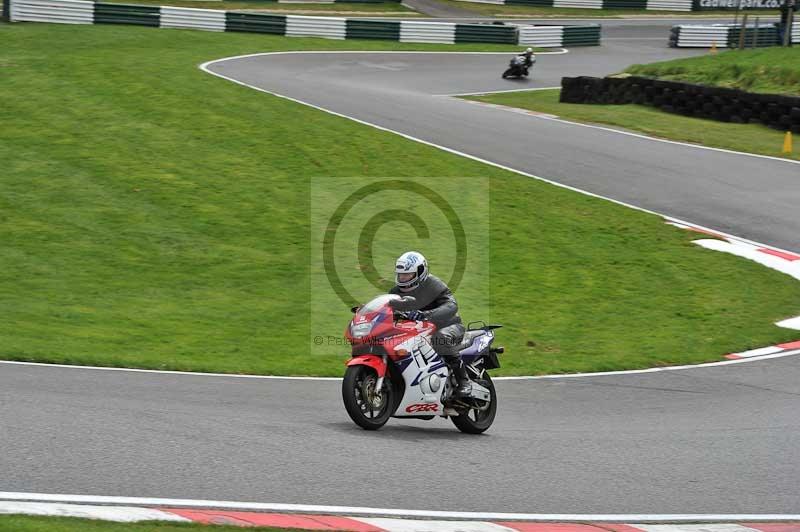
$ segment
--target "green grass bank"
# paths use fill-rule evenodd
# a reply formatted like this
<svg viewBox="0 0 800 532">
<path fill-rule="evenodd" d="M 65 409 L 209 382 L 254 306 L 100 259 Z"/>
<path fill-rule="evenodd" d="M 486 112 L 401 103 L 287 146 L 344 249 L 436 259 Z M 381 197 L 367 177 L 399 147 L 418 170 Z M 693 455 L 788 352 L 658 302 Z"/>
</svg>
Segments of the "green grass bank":
<svg viewBox="0 0 800 532">
<path fill-rule="evenodd" d="M 243 528 L 236 526 L 217 525 L 211 526 L 202 524 L 184 523 L 151 522 L 131 523 L 119 523 L 107 521 L 76 518 L 28 516 L 20 515 L 2 515 L 0 519 L 0 532 L 196 532 L 200 531 L 227 532 L 240 532 Z M 246 530 L 254 532 L 300 532 L 300 529 L 293 529 L 265 527 L 253 527 Z"/>
<path fill-rule="evenodd" d="M 645 65 L 634 65 L 625 70 L 629 73 L 647 77 L 740 89 L 752 92 L 800 95 L 800 54 L 796 48 L 771 47 L 767 48 L 725 51 L 721 53 L 654 63 Z"/>
<path fill-rule="evenodd" d="M 488 297 L 492 320 L 504 324 L 499 341 L 507 347 L 500 375 L 611 370 L 718 360 L 723 353 L 797 339 L 794 332 L 774 327 L 773 321 L 800 314 L 800 282 L 750 262 L 692 245 L 693 235 L 663 224 L 658 218 L 491 167 L 210 76 L 196 67 L 204 61 L 228 56 L 276 50 L 421 49 L 510 49 L 506 47 L 412 45 L 125 27 L 19 24 L 0 26 L 0 99 L 0 166 L 0 327 L 0 359 L 202 371 L 305 375 L 341 375 L 347 352 L 336 348 L 323 355 L 310 356 L 310 203 L 312 179 L 327 175 L 366 184 L 378 177 L 478 178 L 489 181 L 490 294 L 474 295 L 465 287 L 457 294 L 466 313 Z M 393 257 L 416 239 L 410 226 L 379 234 L 381 254 L 375 264 L 391 269 Z M 321 321 L 325 334 L 341 334 L 350 311 L 333 305 Z M 445 199 L 458 202 L 464 190 L 454 186 Z"/>
<path fill-rule="evenodd" d="M 591 105 L 559 103 L 559 90 L 548 90 L 477 96 L 470 99 L 556 115 L 571 120 L 615 126 L 661 138 L 693 143 L 707 146 L 785 158 L 800 160 L 800 149 L 790 154 L 783 153 L 784 133 L 761 125 L 727 123 L 666 113 L 652 107 L 637 105 Z M 719 53 L 629 67 L 624 72 L 641 76 L 740 89 L 755 92 L 800 95 L 800 54 L 793 48 L 764 48 L 748 50 L 732 50 Z"/>
</svg>

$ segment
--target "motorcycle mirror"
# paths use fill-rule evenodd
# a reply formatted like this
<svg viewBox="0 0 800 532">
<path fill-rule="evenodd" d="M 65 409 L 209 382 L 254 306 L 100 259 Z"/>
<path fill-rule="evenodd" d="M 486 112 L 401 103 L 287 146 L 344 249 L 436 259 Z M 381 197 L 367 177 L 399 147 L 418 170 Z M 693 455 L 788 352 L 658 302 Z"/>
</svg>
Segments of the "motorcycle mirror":
<svg viewBox="0 0 800 532">
<path fill-rule="evenodd" d="M 359 306 L 353 306 L 355 307 L 351 307 L 351 309 L 350 309 L 353 314 L 357 313 L 360 308 Z"/>
</svg>

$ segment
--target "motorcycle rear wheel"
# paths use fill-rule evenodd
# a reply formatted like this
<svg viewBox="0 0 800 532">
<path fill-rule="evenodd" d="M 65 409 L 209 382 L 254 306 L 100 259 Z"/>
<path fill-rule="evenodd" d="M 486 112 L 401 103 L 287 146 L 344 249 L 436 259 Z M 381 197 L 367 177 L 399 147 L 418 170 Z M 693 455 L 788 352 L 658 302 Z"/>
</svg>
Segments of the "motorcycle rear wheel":
<svg viewBox="0 0 800 532">
<path fill-rule="evenodd" d="M 347 413 L 356 424 L 367 430 L 376 430 L 382 427 L 392 415 L 393 396 L 391 383 L 387 374 L 382 389 L 378 394 L 374 393 L 378 377 L 374 369 L 361 365 L 355 366 L 348 366 L 342 384 L 342 397 Z"/>
<path fill-rule="evenodd" d="M 489 429 L 495 419 L 497 408 L 497 397 L 494 385 L 489 375 L 485 374 L 481 379 L 474 381 L 484 386 L 490 390 L 490 402 L 487 410 L 481 411 L 474 409 L 470 409 L 462 412 L 457 416 L 451 418 L 454 425 L 462 432 L 470 434 L 480 434 Z"/>
</svg>

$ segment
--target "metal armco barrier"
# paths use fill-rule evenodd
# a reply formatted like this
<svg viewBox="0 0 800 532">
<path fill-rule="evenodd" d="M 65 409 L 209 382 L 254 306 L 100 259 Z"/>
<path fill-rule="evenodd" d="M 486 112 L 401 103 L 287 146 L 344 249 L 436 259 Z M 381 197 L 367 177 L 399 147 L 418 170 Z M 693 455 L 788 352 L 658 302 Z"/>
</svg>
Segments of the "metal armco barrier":
<svg viewBox="0 0 800 532">
<path fill-rule="evenodd" d="M 94 4 L 90 2 L 75 0 L 14 0 L 11 5 L 10 20 L 15 21 L 21 21 L 78 24 L 94 24 Z"/>
<path fill-rule="evenodd" d="M 299 2 L 292 0 L 259 0 L 260 2 L 269 3 L 294 3 L 323 4 L 330 4 L 346 2 L 349 3 L 377 3 L 400 2 L 403 0 L 307 0 L 303 2 Z"/>
<path fill-rule="evenodd" d="M 400 29 L 400 42 L 407 42 L 432 43 L 442 43 L 451 44 L 455 43 L 455 30 L 456 24 L 452 23 L 441 23 L 408 21 L 402 21 Z"/>
<path fill-rule="evenodd" d="M 686 12 L 701 8 L 696 0 L 461 0 L 472 2 L 505 5 L 566 8 L 591 9 L 640 9 L 664 11 L 682 11 Z"/>
<path fill-rule="evenodd" d="M 302 16 L 288 15 L 286 18 L 286 36 L 320 36 L 333 39 L 346 39 L 346 19 L 342 18 L 329 18 Z"/>
<path fill-rule="evenodd" d="M 562 78 L 560 101 L 565 103 L 638 104 L 652 106 L 667 112 L 732 123 L 759 123 L 778 130 L 800 133 L 800 97 L 745 92 L 740 90 L 631 76 L 624 78 L 598 78 L 588 77 Z"/>
<path fill-rule="evenodd" d="M 593 9 L 602 9 L 604 5 L 603 0 L 554 0 L 553 7 L 562 8 L 570 8 Z"/>
<path fill-rule="evenodd" d="M 519 26 L 518 44 L 523 45 L 546 47 L 595 46 L 600 45 L 601 33 L 601 26 L 596 24 L 579 26 L 549 26 L 545 25 L 525 26 Z"/>
<path fill-rule="evenodd" d="M 484 24 L 456 24 L 455 39 L 455 43 L 488 43 L 511 44 L 517 44 L 518 40 L 516 26 Z"/>
<path fill-rule="evenodd" d="M 286 31 L 286 16 L 282 15 L 251 14 L 226 12 L 226 31 L 261 33 L 285 35 Z"/>
<path fill-rule="evenodd" d="M 129 5 L 127 4 L 114 4 L 94 3 L 94 23 L 120 24 L 135 25 L 158 27 L 160 22 L 160 7 L 156 6 Z"/>
<path fill-rule="evenodd" d="M 669 47 L 686 47 L 709 48 L 713 45 L 719 48 L 735 48 L 739 46 L 743 30 L 740 25 L 716 24 L 718 25 L 683 25 L 673 26 L 670 31 L 669 42 Z M 744 29 L 744 36 L 743 43 L 745 47 L 766 47 L 780 45 L 780 36 L 777 23 L 768 23 L 757 26 L 749 24 Z M 800 42 L 800 32 L 793 28 L 792 43 Z"/>
<path fill-rule="evenodd" d="M 487 3 L 503 5 L 523 5 L 527 6 L 548 7 L 553 7 L 553 0 L 469 0 L 478 3 Z"/>
<path fill-rule="evenodd" d="M 647 10 L 674 11 L 683 11 L 687 12 L 693 10 L 692 5 L 687 4 L 686 0 L 649 0 L 647 4 Z"/>
<path fill-rule="evenodd" d="M 374 39 L 400 41 L 400 21 L 378 21 L 354 19 L 347 19 L 346 24 L 346 38 L 351 39 Z"/>
<path fill-rule="evenodd" d="M 585 26 L 564 26 L 563 39 L 562 45 L 568 47 L 573 46 L 594 46 L 599 44 L 600 40 L 600 33 L 601 29 L 599 25 L 589 25 Z"/>
<path fill-rule="evenodd" d="M 335 39 L 372 39 L 426 43 L 485 43 L 516 44 L 547 47 L 600 45 L 600 25 L 568 26 L 529 26 L 510 24 L 462 24 L 419 21 L 397 21 L 229 12 L 218 10 L 102 3 L 80 0 L 11 0 L 11 21 L 89 24 L 127 24 L 166 28 L 217 31 L 261 33 L 290 36 L 317 37 Z"/>
<path fill-rule="evenodd" d="M 195 29 L 211 31 L 225 31 L 226 23 L 225 13 L 217 10 L 187 8 L 161 7 L 160 27 L 165 28 L 188 29 Z"/>
<path fill-rule="evenodd" d="M 524 45 L 544 47 L 560 47 L 563 43 L 564 26 L 522 26 L 519 30 L 519 44 Z"/>
</svg>

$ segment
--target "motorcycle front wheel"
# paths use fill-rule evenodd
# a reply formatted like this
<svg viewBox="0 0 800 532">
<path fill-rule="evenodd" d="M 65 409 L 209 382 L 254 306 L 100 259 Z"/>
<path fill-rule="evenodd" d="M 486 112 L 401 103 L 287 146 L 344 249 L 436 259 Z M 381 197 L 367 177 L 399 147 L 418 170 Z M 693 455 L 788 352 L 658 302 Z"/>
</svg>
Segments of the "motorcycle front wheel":
<svg viewBox="0 0 800 532">
<path fill-rule="evenodd" d="M 451 418 L 454 425 L 462 432 L 472 434 L 479 434 L 485 432 L 492 424 L 495 418 L 497 409 L 497 397 L 494 385 L 489 375 L 485 374 L 482 378 L 475 381 L 490 390 L 490 401 L 488 407 L 484 410 L 480 410 L 476 408 L 468 409 Z"/>
<path fill-rule="evenodd" d="M 507 78 L 513 73 L 513 69 L 512 68 L 508 68 L 502 75 L 502 79 L 506 79 Z"/>
<path fill-rule="evenodd" d="M 342 384 L 342 398 L 348 414 L 355 423 L 366 430 L 376 430 L 382 427 L 392 415 L 393 400 L 391 383 L 388 374 L 384 380 L 382 390 L 376 390 L 378 376 L 373 368 L 361 365 L 348 366 Z"/>
</svg>

